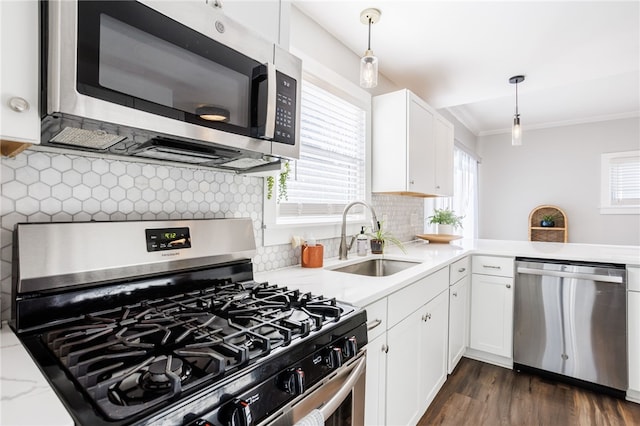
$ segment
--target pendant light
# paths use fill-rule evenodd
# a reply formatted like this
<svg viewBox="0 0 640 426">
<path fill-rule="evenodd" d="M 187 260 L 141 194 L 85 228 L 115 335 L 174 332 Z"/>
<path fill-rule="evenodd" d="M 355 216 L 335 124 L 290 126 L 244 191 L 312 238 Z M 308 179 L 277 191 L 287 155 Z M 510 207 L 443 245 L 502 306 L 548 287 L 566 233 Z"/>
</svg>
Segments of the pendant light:
<svg viewBox="0 0 640 426">
<path fill-rule="evenodd" d="M 377 57 L 373 55 L 371 48 L 371 25 L 376 23 L 380 20 L 381 13 L 379 9 L 369 8 L 362 11 L 360 17 L 361 22 L 368 25 L 368 46 L 366 51 L 360 62 L 360 86 L 364 88 L 373 88 L 377 86 L 378 72 L 378 61 Z"/>
<path fill-rule="evenodd" d="M 512 146 L 518 146 L 522 145 L 522 131 L 520 123 L 520 115 L 518 111 L 518 84 L 525 80 L 524 75 L 518 75 L 510 78 L 509 81 L 511 84 L 515 84 L 516 90 L 516 100 L 515 113 L 513 121 L 512 132 Z"/>
</svg>

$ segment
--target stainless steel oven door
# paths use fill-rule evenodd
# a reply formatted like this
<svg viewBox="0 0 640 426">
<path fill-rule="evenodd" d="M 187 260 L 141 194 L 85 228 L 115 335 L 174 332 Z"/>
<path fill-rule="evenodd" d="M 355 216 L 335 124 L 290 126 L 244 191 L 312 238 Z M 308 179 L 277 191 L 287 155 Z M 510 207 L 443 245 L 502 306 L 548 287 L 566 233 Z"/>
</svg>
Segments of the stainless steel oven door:
<svg viewBox="0 0 640 426">
<path fill-rule="evenodd" d="M 274 418 L 267 419 L 262 425 L 277 426 L 288 426 L 295 425 L 304 420 L 304 425 L 315 425 L 338 426 L 349 424 L 353 426 L 364 426 L 364 402 L 366 363 L 366 351 L 362 350 L 356 358 L 341 367 L 320 383 L 312 388 L 288 406 Z"/>
</svg>

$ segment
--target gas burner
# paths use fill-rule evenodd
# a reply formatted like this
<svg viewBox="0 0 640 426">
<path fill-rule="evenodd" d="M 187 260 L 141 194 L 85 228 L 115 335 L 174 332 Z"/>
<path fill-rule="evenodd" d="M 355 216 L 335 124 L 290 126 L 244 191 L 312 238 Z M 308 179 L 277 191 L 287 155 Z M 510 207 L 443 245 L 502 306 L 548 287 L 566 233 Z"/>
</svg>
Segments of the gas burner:
<svg viewBox="0 0 640 426">
<path fill-rule="evenodd" d="M 184 363 L 181 359 L 170 356 L 163 359 L 160 357 L 150 365 L 145 373 L 140 377 L 141 385 L 145 390 L 161 390 L 169 388 L 176 383 L 185 381 L 191 375 L 191 369 L 188 365 L 184 365 Z"/>
</svg>

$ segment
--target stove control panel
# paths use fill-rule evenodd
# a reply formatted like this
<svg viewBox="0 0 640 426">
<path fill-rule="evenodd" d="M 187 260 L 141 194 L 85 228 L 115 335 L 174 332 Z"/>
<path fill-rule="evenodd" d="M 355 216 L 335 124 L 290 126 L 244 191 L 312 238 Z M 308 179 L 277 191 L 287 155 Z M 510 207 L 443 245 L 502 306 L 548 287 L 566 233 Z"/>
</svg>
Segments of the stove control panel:
<svg viewBox="0 0 640 426">
<path fill-rule="evenodd" d="M 182 249 L 191 247 L 191 242 L 190 229 L 187 227 L 182 227 L 178 228 L 145 229 L 147 252 L 151 252 L 167 250 Z"/>
</svg>

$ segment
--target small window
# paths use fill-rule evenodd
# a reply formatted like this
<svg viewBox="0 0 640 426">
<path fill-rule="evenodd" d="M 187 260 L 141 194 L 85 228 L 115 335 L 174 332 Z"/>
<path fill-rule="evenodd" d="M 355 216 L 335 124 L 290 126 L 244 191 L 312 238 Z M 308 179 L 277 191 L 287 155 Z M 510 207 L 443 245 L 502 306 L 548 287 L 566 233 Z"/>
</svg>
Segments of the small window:
<svg viewBox="0 0 640 426">
<path fill-rule="evenodd" d="M 629 151 L 625 152 L 602 154 L 601 161 L 601 214 L 640 214 L 640 151 Z"/>
</svg>

